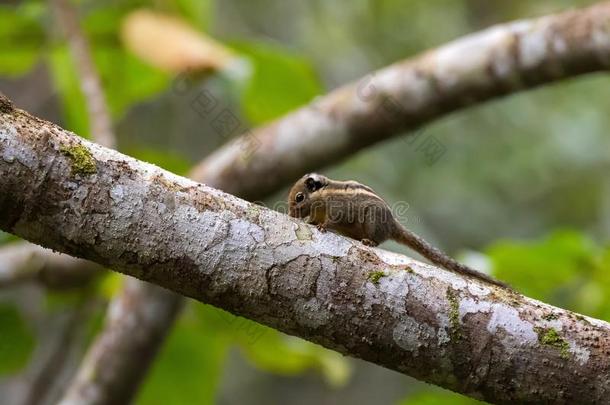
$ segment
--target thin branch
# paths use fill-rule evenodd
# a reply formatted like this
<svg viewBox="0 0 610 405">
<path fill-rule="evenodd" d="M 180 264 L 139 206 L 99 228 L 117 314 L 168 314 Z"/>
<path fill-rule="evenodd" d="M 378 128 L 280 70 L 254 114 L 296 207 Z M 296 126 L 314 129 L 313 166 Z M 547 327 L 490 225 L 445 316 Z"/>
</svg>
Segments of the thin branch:
<svg viewBox="0 0 610 405">
<path fill-rule="evenodd" d="M 104 269 L 98 264 L 59 253 L 28 243 L 17 242 L 0 247 L 0 289 L 8 287 L 25 282 L 36 282 L 53 289 L 65 289 L 77 287 L 81 287 L 89 282 Z"/>
<path fill-rule="evenodd" d="M 348 355 L 358 357 L 472 397 L 501 402 L 603 402 L 610 394 L 610 324 L 575 314 L 399 255 L 376 249 L 330 233 L 323 233 L 304 223 L 83 140 L 56 126 L 14 108 L 0 97 L 0 228 L 36 243 L 97 262 L 124 273 L 241 315 Z"/>
<path fill-rule="evenodd" d="M 57 387 L 58 381 L 62 376 L 64 370 L 70 371 L 70 367 L 69 360 L 85 337 L 88 324 L 87 323 L 97 306 L 96 300 L 92 300 L 87 291 L 84 291 L 80 301 L 75 307 L 71 309 L 67 319 L 61 327 L 61 330 L 49 353 L 47 358 L 39 364 L 30 379 L 27 392 L 22 405 L 33 405 L 56 402 L 52 398 Z"/>
<path fill-rule="evenodd" d="M 117 143 L 115 134 L 113 130 L 112 120 L 107 107 L 106 99 L 98 72 L 95 67 L 88 42 L 80 27 L 76 10 L 67 0 L 52 0 L 51 2 L 59 23 L 64 30 L 79 77 L 82 91 L 85 97 L 92 139 L 101 145 L 110 148 L 115 148 Z"/>
</svg>

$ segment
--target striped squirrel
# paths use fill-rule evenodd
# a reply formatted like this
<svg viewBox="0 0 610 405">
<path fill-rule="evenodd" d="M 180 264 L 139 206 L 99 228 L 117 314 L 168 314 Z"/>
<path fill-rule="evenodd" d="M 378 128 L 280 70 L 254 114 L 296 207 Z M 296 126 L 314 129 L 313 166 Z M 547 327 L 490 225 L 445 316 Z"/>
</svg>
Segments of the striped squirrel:
<svg viewBox="0 0 610 405">
<path fill-rule="evenodd" d="M 337 181 L 313 172 L 304 176 L 295 183 L 289 193 L 289 215 L 296 218 L 308 218 L 309 223 L 317 226 L 320 231 L 331 230 L 360 241 L 367 246 L 376 246 L 389 239 L 405 245 L 421 254 L 435 264 L 455 272 L 472 277 L 506 288 L 511 288 L 504 283 L 460 263 L 429 243 L 400 224 L 393 215 L 388 204 L 369 187 L 354 181 Z"/>
</svg>

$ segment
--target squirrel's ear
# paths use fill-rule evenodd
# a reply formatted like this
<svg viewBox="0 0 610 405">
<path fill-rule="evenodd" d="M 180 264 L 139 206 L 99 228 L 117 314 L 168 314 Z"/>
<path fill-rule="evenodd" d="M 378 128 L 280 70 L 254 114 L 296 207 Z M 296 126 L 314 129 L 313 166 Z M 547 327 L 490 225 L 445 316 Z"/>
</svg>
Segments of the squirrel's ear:
<svg viewBox="0 0 610 405">
<path fill-rule="evenodd" d="M 313 176 L 309 177 L 305 180 L 305 185 L 308 190 L 308 191 L 313 192 L 318 190 L 322 188 L 324 185 L 319 179 L 317 179 Z"/>
<path fill-rule="evenodd" d="M 316 186 L 316 182 L 313 177 L 308 177 L 305 181 L 305 185 L 309 191 L 315 191 L 317 190 Z"/>
</svg>

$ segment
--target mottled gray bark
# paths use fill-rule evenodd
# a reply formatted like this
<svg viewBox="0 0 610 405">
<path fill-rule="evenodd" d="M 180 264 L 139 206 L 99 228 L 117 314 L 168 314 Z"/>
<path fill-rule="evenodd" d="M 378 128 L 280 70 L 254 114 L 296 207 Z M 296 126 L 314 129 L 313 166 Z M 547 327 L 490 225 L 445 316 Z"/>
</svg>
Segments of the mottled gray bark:
<svg viewBox="0 0 610 405">
<path fill-rule="evenodd" d="M 382 69 L 356 82 L 338 89 L 302 108 L 266 126 L 251 132 L 219 150 L 200 164 L 194 172 L 194 178 L 211 178 L 224 185 L 223 190 L 250 200 L 277 189 L 278 185 L 293 181 L 307 171 L 331 164 L 365 147 L 405 131 L 413 130 L 451 112 L 498 97 L 586 73 L 606 70 L 610 64 L 610 2 L 603 2 L 592 7 L 550 16 L 498 25 Z"/>
<path fill-rule="evenodd" d="M 449 389 L 495 402 L 574 402 L 603 403 L 610 393 L 610 324 L 584 317 L 421 263 L 404 256 L 369 247 L 330 233 L 322 234 L 309 225 L 82 140 L 56 126 L 14 109 L 4 98 L 0 101 L 0 229 L 62 252 L 82 257 L 260 322 L 352 356 L 359 357 Z"/>
</svg>

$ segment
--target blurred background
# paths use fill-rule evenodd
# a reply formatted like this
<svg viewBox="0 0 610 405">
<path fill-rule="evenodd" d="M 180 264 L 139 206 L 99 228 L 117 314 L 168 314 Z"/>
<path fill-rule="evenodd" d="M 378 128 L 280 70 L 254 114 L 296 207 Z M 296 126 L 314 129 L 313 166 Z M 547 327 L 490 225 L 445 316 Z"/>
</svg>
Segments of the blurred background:
<svg viewBox="0 0 610 405">
<path fill-rule="evenodd" d="M 335 88 L 386 65 L 496 23 L 546 14 L 595 1 L 515 0 L 508 2 L 481 0 L 275 1 L 200 0 L 112 1 L 84 0 L 73 3 L 90 44 L 111 113 L 120 151 L 181 174 L 232 137 L 271 120 Z M 530 91 L 450 115 L 420 130 L 416 138 L 396 137 L 320 171 L 338 179 L 355 179 L 369 185 L 390 202 L 404 201 L 410 205 L 404 224 L 463 261 L 487 270 L 525 294 L 561 307 L 610 321 L 610 136 L 610 78 L 597 74 Z M 136 401 L 140 404 L 188 403 L 201 404 L 411 404 L 476 403 L 377 366 L 349 358 L 204 305 L 190 302 L 161 352 Z M 25 404 L 33 385 L 53 396 L 60 392 L 102 323 L 108 301 L 121 289 L 122 277 L 109 273 L 84 288 L 58 291 L 31 284 L 0 289 L 0 403 Z M 20 107 L 86 137 L 90 134 L 85 102 L 62 28 L 45 1 L 1 1 L 0 6 L 0 89 Z M 49 380 L 41 377 L 41 371 L 61 344 L 62 368 Z M 230 134 L 217 130 L 214 120 L 220 112 L 230 113 L 239 125 Z M 431 159 L 417 146 L 428 139 L 441 144 L 443 153 Z M 285 199 L 286 190 L 264 201 L 270 205 Z M 0 232 L 0 245 L 15 243 L 16 238 Z M 411 254 L 403 247 L 389 242 L 384 248 Z"/>
</svg>

